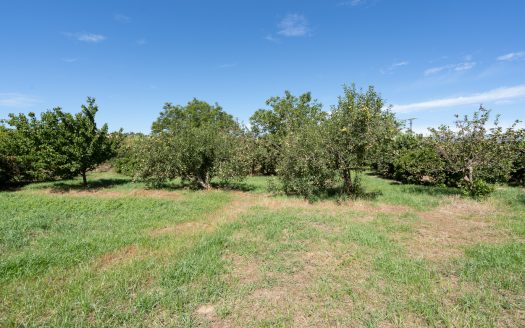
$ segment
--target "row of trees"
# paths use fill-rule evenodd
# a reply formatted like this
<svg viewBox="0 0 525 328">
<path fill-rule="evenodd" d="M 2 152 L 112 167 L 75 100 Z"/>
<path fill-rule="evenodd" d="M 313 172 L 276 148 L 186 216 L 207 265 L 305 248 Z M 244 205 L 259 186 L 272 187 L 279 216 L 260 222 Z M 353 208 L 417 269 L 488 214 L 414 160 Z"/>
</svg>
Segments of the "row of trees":
<svg viewBox="0 0 525 328">
<path fill-rule="evenodd" d="M 0 126 L 0 185 L 5 185 L 11 183 L 46 180 L 60 178 L 69 178 L 81 175 L 85 186 L 87 182 L 86 173 L 115 155 L 120 141 L 120 133 L 109 134 L 106 123 L 99 129 L 94 119 L 98 109 L 94 98 L 87 98 L 87 105 L 82 105 L 80 112 L 74 115 L 66 112 L 58 107 L 41 114 L 39 119 L 34 113 L 24 114 L 10 114 L 8 119 L 3 120 Z"/>
<path fill-rule="evenodd" d="M 163 183 L 178 176 L 197 187 L 210 188 L 212 177 L 224 182 L 240 179 L 249 174 L 277 175 L 283 192 L 312 198 L 332 192 L 353 196 L 359 195 L 362 191 L 359 181 L 362 172 L 371 168 L 382 175 L 408 183 L 442 185 L 460 188 L 467 194 L 475 196 L 486 194 L 493 190 L 494 182 L 524 181 L 525 161 L 524 132 L 514 126 L 504 130 L 496 123 L 489 129 L 489 111 L 482 107 L 471 117 L 458 118 L 455 127 L 442 126 L 431 130 L 428 136 L 402 132 L 402 126 L 372 86 L 363 91 L 352 86 L 344 88 L 337 105 L 326 111 L 308 92 L 297 97 L 286 91 L 283 97 L 272 97 L 266 102 L 267 108 L 257 110 L 250 119 L 250 128 L 243 127 L 217 105 L 213 106 L 195 99 L 184 106 L 166 105 L 159 118 L 153 123 L 151 135 L 129 135 L 124 143 L 116 162 L 119 171 L 153 183 Z"/>
<path fill-rule="evenodd" d="M 250 174 L 277 175 L 282 192 L 313 198 L 332 192 L 353 196 L 361 194 L 360 173 L 371 168 L 385 176 L 409 183 L 444 185 L 459 188 L 474 196 L 489 193 L 497 182 L 523 182 L 525 173 L 525 132 L 513 126 L 505 130 L 496 123 L 489 128 L 489 111 L 482 108 L 471 117 L 458 118 L 455 127 L 442 126 L 433 130 L 426 136 L 402 132 L 402 126 L 373 87 L 361 91 L 352 85 L 344 88 L 337 104 L 327 111 L 308 92 L 297 97 L 288 92 L 281 97 L 272 97 L 266 102 L 267 108 L 258 110 L 250 117 L 250 127 L 243 126 L 217 104 L 213 105 L 194 99 L 184 106 L 167 103 L 155 122 L 149 135 L 135 134 L 108 133 L 106 125 L 98 129 L 94 119 L 98 108 L 91 97 L 80 113 L 74 115 L 65 113 L 59 108 L 43 113 L 39 119 L 34 115 L 10 115 L 0 130 L 0 181 L 37 180 L 82 175 L 86 184 L 86 172 L 115 155 L 113 162 L 118 171 L 149 183 L 158 185 L 178 177 L 198 188 L 212 188 L 212 180 L 225 183 L 240 180 Z"/>
<path fill-rule="evenodd" d="M 514 183 L 523 185 L 525 181 L 525 130 L 516 128 L 517 122 L 507 129 L 503 129 L 500 125 L 497 117 L 491 125 L 489 119 L 490 111 L 481 106 L 471 117 L 465 116 L 461 118 L 456 115 L 455 127 L 451 127 L 443 125 L 435 129 L 429 129 L 429 136 L 415 135 L 410 133 L 398 135 L 392 143 L 385 144 L 381 148 L 382 156 L 378 156 L 374 166 L 376 170 L 385 176 L 409 183 L 443 185 L 462 189 L 465 193 L 474 196 L 481 196 L 489 193 L 494 190 L 494 183 Z"/>
</svg>

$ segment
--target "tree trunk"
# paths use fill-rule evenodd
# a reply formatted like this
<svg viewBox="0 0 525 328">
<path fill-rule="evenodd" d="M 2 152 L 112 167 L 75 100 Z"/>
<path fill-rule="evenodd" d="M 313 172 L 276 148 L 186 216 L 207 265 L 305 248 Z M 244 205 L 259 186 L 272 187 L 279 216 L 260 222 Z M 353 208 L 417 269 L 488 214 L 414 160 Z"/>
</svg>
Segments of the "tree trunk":
<svg viewBox="0 0 525 328">
<path fill-rule="evenodd" d="M 83 186 L 86 187 L 87 185 L 87 181 L 86 172 L 84 169 L 81 173 L 83 181 Z"/>
<path fill-rule="evenodd" d="M 206 190 L 210 190 L 211 189 L 210 178 L 209 180 L 209 175 L 207 172 L 204 176 L 200 177 L 197 178 L 197 182 L 202 188 Z"/>
<path fill-rule="evenodd" d="M 473 168 L 472 164 L 469 164 L 468 169 L 468 177 L 469 189 L 472 191 L 474 187 L 473 174 Z"/>
<path fill-rule="evenodd" d="M 353 186 L 351 178 L 351 171 L 348 169 L 343 169 L 342 173 L 343 177 L 343 191 L 344 193 L 349 195 L 352 194 L 353 190 Z"/>
</svg>

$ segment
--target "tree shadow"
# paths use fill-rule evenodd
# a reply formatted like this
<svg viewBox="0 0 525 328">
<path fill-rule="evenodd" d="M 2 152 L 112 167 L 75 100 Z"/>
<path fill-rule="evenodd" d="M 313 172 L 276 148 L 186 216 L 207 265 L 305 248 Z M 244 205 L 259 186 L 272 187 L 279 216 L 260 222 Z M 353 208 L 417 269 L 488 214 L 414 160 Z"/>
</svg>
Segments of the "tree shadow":
<svg viewBox="0 0 525 328">
<path fill-rule="evenodd" d="M 426 194 L 432 196 L 459 196 L 463 195 L 462 191 L 457 188 L 438 186 L 423 185 L 405 184 L 396 184 L 404 192 L 414 194 Z"/>
<path fill-rule="evenodd" d="M 9 183 L 11 184 L 1 185 L 0 186 L 0 192 L 15 192 L 21 190 L 24 186 L 28 184 L 29 183 Z"/>
<path fill-rule="evenodd" d="M 460 189 L 451 187 L 443 186 L 438 186 L 427 184 L 414 184 L 404 183 L 401 181 L 395 180 L 391 178 L 385 177 L 376 173 L 372 172 L 367 172 L 365 175 L 377 177 L 389 181 L 389 184 L 395 186 L 399 188 L 404 192 L 415 194 L 425 194 L 433 196 L 446 196 L 463 195 Z"/>
<path fill-rule="evenodd" d="M 257 189 L 256 186 L 250 184 L 245 182 L 212 182 L 212 188 L 217 189 L 226 190 L 239 191 L 248 192 L 253 191 Z"/>
<path fill-rule="evenodd" d="M 66 193 L 72 191 L 94 191 L 102 189 L 109 189 L 119 185 L 122 185 L 130 183 L 130 179 L 118 178 L 103 179 L 105 178 L 91 181 L 88 181 L 88 183 L 85 187 L 82 183 L 67 183 L 63 181 L 59 181 L 51 184 L 43 186 L 42 189 L 46 188 L 50 189 L 52 193 Z"/>
</svg>

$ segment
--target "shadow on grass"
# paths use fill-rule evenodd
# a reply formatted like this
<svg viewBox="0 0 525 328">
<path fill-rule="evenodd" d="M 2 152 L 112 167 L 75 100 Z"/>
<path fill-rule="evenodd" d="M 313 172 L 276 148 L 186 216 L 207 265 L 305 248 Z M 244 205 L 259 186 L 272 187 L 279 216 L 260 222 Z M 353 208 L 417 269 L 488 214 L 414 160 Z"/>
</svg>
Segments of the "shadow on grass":
<svg viewBox="0 0 525 328">
<path fill-rule="evenodd" d="M 50 184 L 42 188 L 50 188 L 52 193 L 64 193 L 72 191 L 91 190 L 107 189 L 112 188 L 116 186 L 125 184 L 130 183 L 130 180 L 128 179 L 110 178 L 112 179 L 99 179 L 88 182 L 87 186 L 85 186 L 81 183 L 68 183 L 61 181 Z"/>
<path fill-rule="evenodd" d="M 249 184 L 245 182 L 216 182 L 218 183 L 213 182 L 212 184 L 212 188 L 217 189 L 227 190 L 240 191 L 247 192 L 256 190 L 257 188 L 256 186 Z"/>
<path fill-rule="evenodd" d="M 149 183 L 146 182 L 146 188 L 152 190 L 163 190 L 172 191 L 184 189 L 189 190 L 203 190 L 203 188 L 195 184 L 188 181 L 178 181 L 174 182 Z M 221 190 L 240 191 L 247 192 L 252 191 L 257 189 L 257 187 L 248 183 L 244 182 L 214 182 L 210 183 L 213 190 Z"/>
<path fill-rule="evenodd" d="M 460 189 L 450 187 L 442 186 L 435 186 L 426 184 L 420 184 L 422 185 L 404 183 L 400 181 L 385 177 L 373 172 L 367 172 L 366 175 L 376 177 L 384 180 L 389 182 L 389 184 L 401 189 L 403 192 L 415 194 L 426 194 L 432 196 L 442 196 L 463 195 Z"/>
<path fill-rule="evenodd" d="M 448 187 L 433 186 L 423 185 L 401 184 L 400 187 L 403 192 L 415 194 L 426 194 L 432 196 L 459 196 L 463 195 L 460 189 Z"/>
<path fill-rule="evenodd" d="M 14 192 L 18 191 L 26 185 L 30 183 L 9 183 L 11 184 L 1 185 L 0 186 L 0 192 Z"/>
</svg>

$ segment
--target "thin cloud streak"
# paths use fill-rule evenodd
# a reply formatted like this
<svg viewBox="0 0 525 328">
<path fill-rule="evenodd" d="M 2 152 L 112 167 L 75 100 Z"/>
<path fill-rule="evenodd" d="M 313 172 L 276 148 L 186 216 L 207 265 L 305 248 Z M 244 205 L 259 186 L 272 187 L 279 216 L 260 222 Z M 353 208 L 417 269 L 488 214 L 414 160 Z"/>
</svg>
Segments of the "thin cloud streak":
<svg viewBox="0 0 525 328">
<path fill-rule="evenodd" d="M 453 107 L 462 105 L 479 104 L 487 102 L 502 100 L 507 100 L 515 98 L 524 97 L 525 95 L 525 84 L 519 86 L 498 88 L 485 92 L 471 95 L 438 99 L 423 102 L 401 105 L 393 105 L 393 111 L 399 113 L 405 113 L 429 109 Z"/>
<path fill-rule="evenodd" d="M 114 16 L 114 20 L 120 23 L 128 23 L 132 20 L 131 19 L 130 17 L 123 14 L 115 14 Z"/>
<path fill-rule="evenodd" d="M 512 61 L 520 59 L 525 58 L 525 52 L 513 52 L 497 57 L 498 62 L 499 61 Z"/>
<path fill-rule="evenodd" d="M 385 69 L 380 69 L 380 73 L 383 74 L 387 74 L 392 73 L 396 70 L 401 67 L 407 66 L 410 63 L 407 61 L 401 61 L 399 62 L 395 62 Z"/>
<path fill-rule="evenodd" d="M 67 37 L 73 38 L 79 41 L 90 43 L 97 43 L 105 40 L 108 38 L 105 36 L 100 34 L 86 33 L 64 33 L 64 35 L 69 36 Z"/>
<path fill-rule="evenodd" d="M 30 107 L 40 102 L 35 97 L 18 93 L 0 93 L 0 107 L 23 108 Z"/>
<path fill-rule="evenodd" d="M 354 7 L 362 5 L 366 3 L 368 1 L 366 0 L 351 0 L 347 1 L 343 1 L 338 3 L 338 6 L 350 6 Z"/>
<path fill-rule="evenodd" d="M 436 67 L 432 67 L 424 71 L 424 76 L 429 76 L 437 74 L 446 71 L 454 71 L 458 72 L 470 70 L 476 66 L 476 62 L 470 61 L 466 61 L 468 62 L 464 62 L 457 64 L 452 64 Z"/>
<path fill-rule="evenodd" d="M 308 22 L 306 18 L 302 15 L 298 14 L 288 14 L 278 25 L 279 30 L 277 33 L 280 35 L 287 37 L 299 37 L 306 36 L 310 31 Z"/>
</svg>

